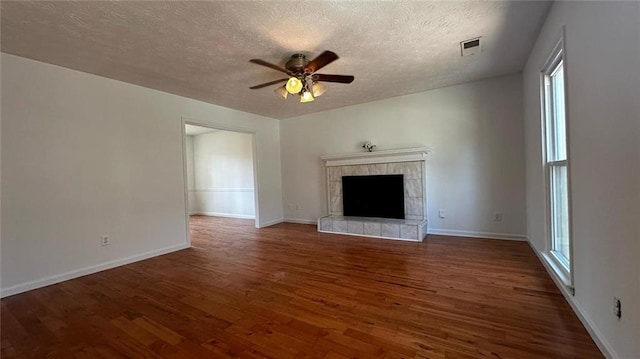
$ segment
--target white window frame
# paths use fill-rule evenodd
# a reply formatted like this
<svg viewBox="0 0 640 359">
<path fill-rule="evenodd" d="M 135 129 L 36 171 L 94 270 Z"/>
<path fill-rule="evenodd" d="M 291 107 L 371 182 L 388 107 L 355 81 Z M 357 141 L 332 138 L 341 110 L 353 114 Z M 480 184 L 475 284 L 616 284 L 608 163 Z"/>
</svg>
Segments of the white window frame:
<svg viewBox="0 0 640 359">
<path fill-rule="evenodd" d="M 571 179 L 569 145 L 569 126 L 567 66 L 565 47 L 564 27 L 563 33 L 551 52 L 540 73 L 540 82 L 542 138 L 542 161 L 545 179 L 546 229 L 546 244 L 543 256 L 554 271 L 572 293 L 574 293 L 573 278 L 575 259 L 573 251 L 573 242 L 571 187 Z M 565 122 L 566 159 L 555 161 L 548 161 L 548 154 L 547 127 L 549 123 L 550 107 L 548 103 L 553 96 L 551 87 L 547 87 L 550 77 L 562 61 L 563 67 Z M 569 259 L 568 263 L 553 250 L 553 224 L 551 176 L 550 170 L 553 165 L 565 166 L 567 173 L 567 190 L 568 222 L 569 250 Z"/>
</svg>

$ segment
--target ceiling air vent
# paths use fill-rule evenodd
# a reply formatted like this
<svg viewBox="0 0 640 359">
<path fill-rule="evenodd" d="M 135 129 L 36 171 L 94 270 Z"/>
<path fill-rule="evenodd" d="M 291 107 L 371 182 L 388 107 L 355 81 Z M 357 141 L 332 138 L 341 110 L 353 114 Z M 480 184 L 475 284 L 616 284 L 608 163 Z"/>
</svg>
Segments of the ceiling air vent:
<svg viewBox="0 0 640 359">
<path fill-rule="evenodd" d="M 481 37 L 476 37 L 478 38 L 475 38 L 463 41 L 460 43 L 461 49 L 461 56 L 468 56 L 477 54 L 481 52 Z"/>
</svg>

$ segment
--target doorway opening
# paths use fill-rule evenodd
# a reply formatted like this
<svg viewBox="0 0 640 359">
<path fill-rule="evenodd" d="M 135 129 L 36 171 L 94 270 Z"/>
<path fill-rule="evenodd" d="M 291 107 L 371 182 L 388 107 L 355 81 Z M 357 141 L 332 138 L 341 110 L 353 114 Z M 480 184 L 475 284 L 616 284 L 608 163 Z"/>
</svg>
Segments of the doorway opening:
<svg viewBox="0 0 640 359">
<path fill-rule="evenodd" d="M 257 182 L 255 156 L 255 134 L 251 132 L 241 131 L 183 120 L 184 166 L 187 231 L 189 243 L 196 227 L 198 231 L 211 225 L 220 226 L 258 227 Z"/>
</svg>

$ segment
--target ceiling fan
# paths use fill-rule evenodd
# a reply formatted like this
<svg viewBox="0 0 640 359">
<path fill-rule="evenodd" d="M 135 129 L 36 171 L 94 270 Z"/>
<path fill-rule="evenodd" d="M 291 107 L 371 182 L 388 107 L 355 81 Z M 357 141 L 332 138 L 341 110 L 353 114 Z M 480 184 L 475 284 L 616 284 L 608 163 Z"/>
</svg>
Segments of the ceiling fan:
<svg viewBox="0 0 640 359">
<path fill-rule="evenodd" d="M 309 61 L 304 54 L 294 54 L 289 61 L 287 61 L 284 68 L 259 59 L 251 59 L 250 62 L 270 68 L 287 74 L 289 77 L 253 86 L 249 89 L 258 89 L 286 81 L 286 84 L 275 89 L 274 92 L 286 100 L 288 94 L 300 94 L 300 102 L 310 102 L 325 92 L 327 88 L 320 82 L 352 83 L 355 76 L 345 75 L 339 75 L 317 74 L 317 71 L 339 58 L 334 52 L 329 51 L 325 51 L 314 59 Z"/>
</svg>

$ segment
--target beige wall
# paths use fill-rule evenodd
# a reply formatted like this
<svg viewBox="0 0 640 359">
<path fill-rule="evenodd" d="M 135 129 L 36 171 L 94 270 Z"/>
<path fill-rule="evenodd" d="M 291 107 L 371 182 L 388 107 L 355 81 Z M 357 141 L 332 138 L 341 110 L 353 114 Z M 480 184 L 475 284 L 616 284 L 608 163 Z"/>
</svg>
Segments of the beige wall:
<svg viewBox="0 0 640 359">
<path fill-rule="evenodd" d="M 259 184 L 259 224 L 265 225 L 282 219 L 279 125 L 278 121 L 96 76 L 2 53 L 2 251 L 1 264 L 2 294 L 7 295 L 155 254 L 180 248 L 186 244 L 186 207 L 183 159 L 182 118 L 255 132 Z M 99 237 L 104 234 L 111 236 L 111 246 L 101 247 Z"/>
<path fill-rule="evenodd" d="M 324 166 L 319 157 L 323 155 L 363 151 L 361 143 L 371 140 L 377 145 L 377 150 L 425 146 L 431 146 L 432 152 L 427 159 L 427 195 L 429 228 L 432 233 L 515 236 L 524 238 L 526 231 L 524 196 L 524 168 L 521 76 L 512 75 L 322 112 L 281 121 L 282 174 L 285 218 L 311 222 L 328 213 Z M 503 213 L 503 222 L 493 222 L 493 211 Z M 446 219 L 438 218 L 438 209 L 446 210 Z"/>
<path fill-rule="evenodd" d="M 525 113 L 528 234 L 531 242 L 539 251 L 545 251 L 548 243 L 545 207 L 545 179 L 542 162 L 540 108 L 540 70 L 562 32 L 562 25 L 566 26 L 566 61 L 567 81 L 571 192 L 573 216 L 573 254 L 575 285 L 575 296 L 567 295 L 605 352 L 616 358 L 637 358 L 640 354 L 640 220 L 640 2 L 555 2 L 523 72 Z M 622 320 L 617 320 L 613 314 L 613 296 L 622 299 Z"/>
<path fill-rule="evenodd" d="M 250 134 L 226 131 L 216 131 L 214 132 L 191 136 L 193 167 L 192 175 L 190 179 L 193 183 L 190 195 L 190 213 L 199 214 L 239 218 L 254 218 L 255 214 L 254 195 L 254 182 L 252 137 Z"/>
</svg>

